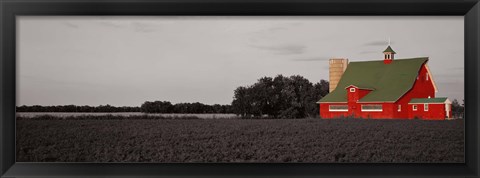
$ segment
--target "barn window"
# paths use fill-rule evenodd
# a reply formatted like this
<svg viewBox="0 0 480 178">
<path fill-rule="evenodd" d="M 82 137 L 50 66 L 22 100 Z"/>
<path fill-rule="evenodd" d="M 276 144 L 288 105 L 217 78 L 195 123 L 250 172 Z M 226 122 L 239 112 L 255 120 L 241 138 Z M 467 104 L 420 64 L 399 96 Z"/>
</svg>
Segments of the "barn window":
<svg viewBox="0 0 480 178">
<path fill-rule="evenodd" d="M 429 76 L 427 72 L 426 77 L 426 81 L 428 81 L 429 80 Z"/>
<path fill-rule="evenodd" d="M 428 111 L 429 107 L 428 109 L 428 104 L 424 104 L 424 111 Z"/>
<path fill-rule="evenodd" d="M 341 112 L 348 111 L 348 105 L 330 105 L 329 107 L 329 111 L 334 111 L 335 113 L 335 111 L 339 112 L 339 111 Z"/>
<path fill-rule="evenodd" d="M 399 113 L 401 110 L 401 105 L 398 105 L 397 110 Z"/>
<path fill-rule="evenodd" d="M 417 111 L 417 105 L 413 105 L 412 108 L 413 106 L 413 111 Z"/>
<path fill-rule="evenodd" d="M 362 105 L 361 110 L 362 111 L 370 112 L 373 111 L 383 111 L 382 105 L 374 104 L 376 105 L 370 104 L 368 105 Z"/>
<path fill-rule="evenodd" d="M 350 92 L 355 92 L 355 88 L 350 88 Z"/>
</svg>

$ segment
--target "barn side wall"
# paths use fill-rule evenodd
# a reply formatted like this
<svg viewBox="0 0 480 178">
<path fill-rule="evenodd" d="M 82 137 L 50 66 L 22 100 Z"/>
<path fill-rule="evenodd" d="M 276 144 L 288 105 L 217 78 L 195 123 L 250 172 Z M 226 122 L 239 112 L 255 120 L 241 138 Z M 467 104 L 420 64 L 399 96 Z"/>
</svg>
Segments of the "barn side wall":
<svg viewBox="0 0 480 178">
<path fill-rule="evenodd" d="M 393 110 L 394 103 L 356 103 L 356 108 L 354 108 L 355 116 L 358 117 L 362 118 L 381 119 L 391 119 L 395 118 Z M 372 105 L 370 104 L 375 104 L 382 105 L 382 111 L 362 111 L 361 109 L 363 104 L 364 105 Z"/>
<path fill-rule="evenodd" d="M 349 113 L 347 112 L 342 112 L 338 111 L 332 112 L 329 111 L 329 106 L 332 105 L 347 105 L 347 103 L 320 103 L 319 107 L 320 107 L 319 111 L 321 112 L 319 113 L 321 118 L 328 119 L 343 117 L 347 117 Z"/>
<path fill-rule="evenodd" d="M 383 119 L 393 119 L 395 118 L 394 113 L 395 107 L 394 109 L 395 104 L 393 103 L 357 103 L 352 102 L 348 103 L 320 103 L 320 117 L 323 118 L 327 119 L 343 117 L 347 117 L 351 116 L 357 118 Z M 382 105 L 382 111 L 362 111 L 361 108 L 362 104 L 378 104 Z M 329 106 L 332 105 L 348 105 L 348 111 L 342 112 L 341 111 L 337 111 L 333 112 L 329 111 Z"/>
<path fill-rule="evenodd" d="M 418 104 L 409 104 L 409 108 L 407 109 L 411 110 L 411 116 L 409 117 L 416 118 L 426 120 L 445 120 L 446 116 L 447 117 L 445 109 L 445 104 L 443 103 L 432 103 L 428 104 L 428 111 L 423 110 L 425 109 L 423 102 Z M 413 111 L 413 106 L 415 105 L 417 106 L 417 110 L 415 111 Z"/>
</svg>

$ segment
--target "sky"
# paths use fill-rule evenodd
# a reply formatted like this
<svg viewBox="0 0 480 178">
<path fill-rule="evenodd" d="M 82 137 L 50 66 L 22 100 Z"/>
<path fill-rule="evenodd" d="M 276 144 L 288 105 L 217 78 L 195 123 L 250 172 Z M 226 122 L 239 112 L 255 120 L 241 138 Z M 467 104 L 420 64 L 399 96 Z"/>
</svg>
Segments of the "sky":
<svg viewBox="0 0 480 178">
<path fill-rule="evenodd" d="M 144 101 L 198 102 L 209 104 L 230 104 L 233 98 L 234 91 L 237 87 L 251 85 L 263 76 L 274 77 L 279 74 L 287 76 L 300 74 L 314 84 L 323 79 L 328 80 L 328 59 L 336 57 L 348 58 L 350 62 L 355 61 L 383 60 L 383 53 L 390 39 L 392 48 L 397 52 L 395 59 L 419 57 L 429 57 L 428 64 L 438 88 L 437 97 L 446 96 L 452 100 L 457 99 L 461 102 L 464 97 L 464 25 L 463 16 L 324 16 L 193 16 L 17 16 L 17 105 L 89 105 L 140 106 Z"/>
</svg>

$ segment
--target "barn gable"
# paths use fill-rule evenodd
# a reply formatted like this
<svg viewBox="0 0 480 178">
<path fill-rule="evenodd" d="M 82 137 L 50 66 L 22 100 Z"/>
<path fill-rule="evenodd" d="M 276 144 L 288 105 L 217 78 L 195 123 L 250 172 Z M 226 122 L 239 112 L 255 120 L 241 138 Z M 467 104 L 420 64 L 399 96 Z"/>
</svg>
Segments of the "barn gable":
<svg viewBox="0 0 480 178">
<path fill-rule="evenodd" d="M 370 93 L 359 100 L 358 102 L 394 102 L 396 101 L 411 89 L 422 66 L 428 61 L 428 57 L 420 57 L 422 58 L 400 59 L 394 60 L 387 65 L 382 61 L 372 61 L 350 62 L 346 69 L 335 90 L 330 93 L 319 101 L 319 103 L 326 102 L 347 102 L 347 91 L 344 89 L 351 85 L 352 85 L 362 88 L 369 88 L 373 89 Z"/>
</svg>

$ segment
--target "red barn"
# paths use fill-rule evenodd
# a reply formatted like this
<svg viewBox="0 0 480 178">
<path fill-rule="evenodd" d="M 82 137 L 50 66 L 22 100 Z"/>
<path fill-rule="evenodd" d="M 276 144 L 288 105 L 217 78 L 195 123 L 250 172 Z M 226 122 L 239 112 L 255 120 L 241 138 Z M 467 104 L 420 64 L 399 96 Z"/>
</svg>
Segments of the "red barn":
<svg viewBox="0 0 480 178">
<path fill-rule="evenodd" d="M 429 120 L 443 120 L 447 118 L 451 118 L 451 102 L 445 97 L 439 98 L 435 98 L 437 88 L 427 64 L 429 57 L 424 57 L 404 59 L 394 59 L 395 52 L 389 45 L 384 52 L 384 60 L 368 61 L 350 62 L 340 61 L 347 66 L 331 67 L 339 64 L 338 59 L 331 59 L 336 61 L 330 61 L 330 93 L 317 102 L 320 106 L 320 118 L 327 118 L 350 117 L 361 118 L 402 119 L 410 119 L 417 118 Z M 337 69 L 342 69 L 340 76 Z M 334 81 L 336 77 L 339 81 Z"/>
</svg>

